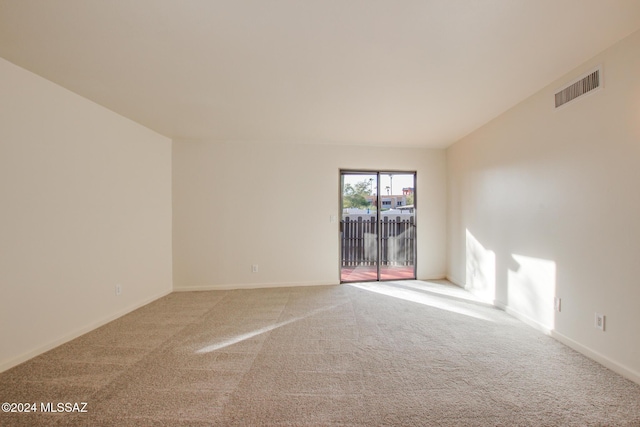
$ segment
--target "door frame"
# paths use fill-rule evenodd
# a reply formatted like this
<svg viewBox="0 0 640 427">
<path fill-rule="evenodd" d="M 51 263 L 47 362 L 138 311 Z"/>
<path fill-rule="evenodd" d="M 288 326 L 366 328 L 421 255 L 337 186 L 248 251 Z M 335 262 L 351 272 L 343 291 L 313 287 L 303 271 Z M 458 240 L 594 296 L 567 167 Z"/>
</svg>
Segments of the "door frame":
<svg viewBox="0 0 640 427">
<path fill-rule="evenodd" d="M 376 193 L 375 193 L 376 205 L 376 279 L 366 280 L 362 282 L 394 281 L 399 280 L 413 280 L 417 279 L 417 235 L 417 170 L 405 170 L 391 169 L 387 170 L 375 169 L 365 169 L 341 168 L 339 171 L 339 204 L 339 228 L 338 232 L 339 242 L 339 257 L 338 264 L 340 283 L 352 283 L 356 281 L 345 281 L 342 277 L 342 262 L 344 241 L 343 236 L 343 186 L 343 175 L 376 175 Z M 382 247 L 381 242 L 382 236 L 380 232 L 382 221 L 382 195 L 380 185 L 381 175 L 413 175 L 413 205 L 414 215 L 413 219 L 414 237 L 413 276 L 410 278 L 393 278 L 381 279 L 381 271 Z"/>
</svg>

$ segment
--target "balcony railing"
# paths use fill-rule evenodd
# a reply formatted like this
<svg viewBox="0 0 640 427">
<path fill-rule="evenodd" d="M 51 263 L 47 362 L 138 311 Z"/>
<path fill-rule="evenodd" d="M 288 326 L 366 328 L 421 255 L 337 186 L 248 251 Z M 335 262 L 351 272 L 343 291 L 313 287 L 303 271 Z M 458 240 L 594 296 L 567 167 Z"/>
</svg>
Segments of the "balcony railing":
<svg viewBox="0 0 640 427">
<path fill-rule="evenodd" d="M 416 247 L 415 230 L 415 221 L 413 216 L 406 218 L 387 216 L 383 216 L 379 226 L 375 215 L 351 215 L 343 217 L 342 226 L 342 267 L 370 265 L 375 265 L 378 258 L 377 241 L 380 232 L 380 266 L 413 266 L 415 262 Z"/>
</svg>

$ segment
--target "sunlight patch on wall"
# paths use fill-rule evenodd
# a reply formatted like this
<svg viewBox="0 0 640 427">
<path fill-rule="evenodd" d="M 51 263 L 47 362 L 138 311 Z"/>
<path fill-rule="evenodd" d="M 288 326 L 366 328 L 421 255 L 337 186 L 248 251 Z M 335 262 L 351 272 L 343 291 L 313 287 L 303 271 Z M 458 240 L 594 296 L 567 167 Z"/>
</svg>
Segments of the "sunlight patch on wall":
<svg viewBox="0 0 640 427">
<path fill-rule="evenodd" d="M 483 301 L 493 303 L 496 297 L 496 257 L 494 252 L 485 248 L 471 233 L 467 228 L 466 233 L 466 284 L 465 289 L 469 290 L 476 296 Z"/>
<path fill-rule="evenodd" d="M 508 274 L 508 307 L 549 330 L 554 329 L 554 298 L 556 290 L 556 265 L 554 261 L 520 255 L 512 254 L 513 258 L 518 265 L 515 270 L 509 269 Z"/>
</svg>

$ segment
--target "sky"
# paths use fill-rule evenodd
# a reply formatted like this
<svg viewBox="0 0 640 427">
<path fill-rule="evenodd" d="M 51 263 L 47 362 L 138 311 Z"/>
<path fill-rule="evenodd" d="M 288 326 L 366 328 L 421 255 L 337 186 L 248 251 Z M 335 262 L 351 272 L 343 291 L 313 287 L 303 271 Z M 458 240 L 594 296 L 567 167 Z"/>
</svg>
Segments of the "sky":
<svg viewBox="0 0 640 427">
<path fill-rule="evenodd" d="M 381 173 L 380 175 L 381 195 L 388 195 L 386 188 L 388 186 L 393 186 L 391 194 L 394 195 L 402 195 L 402 189 L 408 187 L 415 188 L 414 179 L 414 174 L 398 173 Z M 374 180 L 372 186 L 375 194 L 376 182 L 375 183 L 376 173 L 368 173 L 366 174 L 348 174 L 344 175 L 344 183 L 354 184 L 358 182 L 367 181 L 371 178 Z"/>
</svg>

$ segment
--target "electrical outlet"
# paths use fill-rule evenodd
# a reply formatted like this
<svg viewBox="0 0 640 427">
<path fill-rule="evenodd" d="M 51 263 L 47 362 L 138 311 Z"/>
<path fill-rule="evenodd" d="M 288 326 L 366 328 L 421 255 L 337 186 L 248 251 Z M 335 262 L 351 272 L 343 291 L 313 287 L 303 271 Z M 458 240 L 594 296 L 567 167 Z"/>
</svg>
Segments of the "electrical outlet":
<svg viewBox="0 0 640 427">
<path fill-rule="evenodd" d="M 603 331 L 605 330 L 605 315 L 599 313 L 595 313 L 595 327 L 600 330 Z"/>
<path fill-rule="evenodd" d="M 252 265 L 252 273 L 257 273 L 259 269 L 257 264 L 253 264 L 255 265 Z"/>
<path fill-rule="evenodd" d="M 555 297 L 554 300 L 554 310 L 557 312 L 561 312 L 561 298 L 557 297 Z"/>
<path fill-rule="evenodd" d="M 120 284 L 116 284 L 118 285 L 115 285 L 115 292 L 116 296 L 120 296 L 122 292 L 122 288 Z"/>
</svg>

